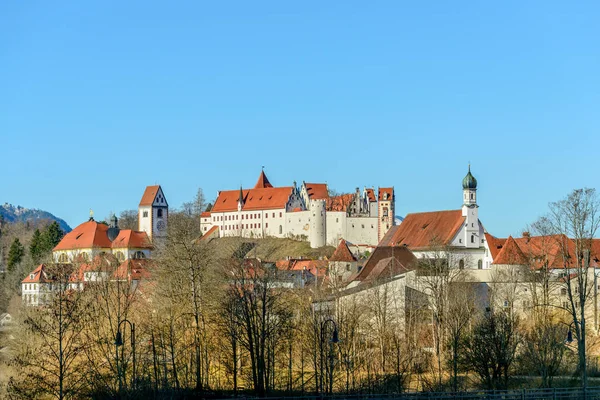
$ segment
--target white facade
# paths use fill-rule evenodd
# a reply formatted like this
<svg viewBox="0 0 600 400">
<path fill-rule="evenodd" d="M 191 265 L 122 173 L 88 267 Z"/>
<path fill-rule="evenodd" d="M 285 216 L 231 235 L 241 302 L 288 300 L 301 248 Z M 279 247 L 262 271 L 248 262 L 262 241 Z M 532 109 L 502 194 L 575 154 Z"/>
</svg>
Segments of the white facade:
<svg viewBox="0 0 600 400">
<path fill-rule="evenodd" d="M 238 200 L 234 210 L 231 206 L 225 211 L 216 207 L 217 211 L 204 212 L 200 219 L 200 228 L 203 235 L 215 226 L 219 227 L 219 237 L 237 236 L 261 238 L 268 237 L 289 238 L 309 241 L 313 249 L 325 245 L 336 246 L 341 238 L 358 245 L 376 246 L 381 238 L 394 223 L 394 201 L 393 188 L 389 188 L 380 196 L 386 200 L 378 201 L 374 196 L 374 189 L 365 189 L 362 193 L 357 189 L 356 193 L 338 196 L 344 199 L 339 205 L 327 198 L 311 199 L 305 183 L 299 188 L 295 186 L 288 188 L 290 194 L 285 204 L 280 204 L 279 208 L 271 208 L 247 210 L 243 201 L 244 196 L 254 196 L 249 194 L 252 190 L 240 190 L 240 194 L 235 199 L 242 198 L 242 203 Z M 260 188 L 261 192 L 255 196 L 268 196 L 269 188 Z M 282 188 L 270 188 L 275 192 Z M 231 190 L 227 201 L 231 201 Z"/>
</svg>

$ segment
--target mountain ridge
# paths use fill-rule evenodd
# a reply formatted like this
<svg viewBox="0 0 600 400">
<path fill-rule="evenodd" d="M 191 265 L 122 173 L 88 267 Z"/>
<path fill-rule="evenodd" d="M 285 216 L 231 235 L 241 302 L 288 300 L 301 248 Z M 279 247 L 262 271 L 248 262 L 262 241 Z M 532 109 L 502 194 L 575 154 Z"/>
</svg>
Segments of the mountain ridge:
<svg viewBox="0 0 600 400">
<path fill-rule="evenodd" d="M 9 203 L 0 204 L 0 214 L 4 219 L 5 221 L 13 223 L 16 222 L 37 222 L 45 220 L 54 221 L 58 222 L 61 229 L 66 232 L 70 232 L 72 229 L 64 220 L 47 211 L 36 209 L 31 209 L 20 206 L 21 205 L 15 206 Z"/>
</svg>

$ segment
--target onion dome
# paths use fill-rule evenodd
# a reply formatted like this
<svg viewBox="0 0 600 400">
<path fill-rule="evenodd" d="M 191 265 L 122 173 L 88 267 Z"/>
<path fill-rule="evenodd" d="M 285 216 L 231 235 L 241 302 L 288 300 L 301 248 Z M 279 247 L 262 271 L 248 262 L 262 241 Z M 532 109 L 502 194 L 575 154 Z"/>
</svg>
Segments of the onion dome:
<svg viewBox="0 0 600 400">
<path fill-rule="evenodd" d="M 467 174 L 463 180 L 462 183 L 463 189 L 476 189 L 477 187 L 477 181 L 473 175 L 472 175 L 470 170 L 470 166 L 469 164 L 469 169 Z"/>
</svg>

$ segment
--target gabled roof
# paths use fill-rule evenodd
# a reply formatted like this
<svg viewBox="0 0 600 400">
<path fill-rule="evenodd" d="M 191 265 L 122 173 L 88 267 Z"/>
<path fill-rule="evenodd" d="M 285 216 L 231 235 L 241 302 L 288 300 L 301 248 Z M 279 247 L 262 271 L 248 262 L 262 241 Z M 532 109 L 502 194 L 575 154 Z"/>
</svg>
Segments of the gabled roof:
<svg viewBox="0 0 600 400">
<path fill-rule="evenodd" d="M 319 183 L 304 183 L 309 199 L 326 199 L 329 197 L 328 194 L 327 184 Z"/>
<path fill-rule="evenodd" d="M 202 218 L 206 218 L 211 216 L 211 212 L 207 211 L 205 211 L 201 213 L 200 217 Z"/>
<path fill-rule="evenodd" d="M 450 245 L 452 241 L 459 231 L 464 223 L 465 217 L 462 216 L 462 210 L 450 210 L 448 211 L 440 211 L 408 214 L 400 225 L 392 226 L 379 245 L 380 246 L 406 246 L 411 250 L 424 249 L 436 246 L 443 246 Z"/>
<path fill-rule="evenodd" d="M 119 265 L 119 267 L 114 271 L 113 277 L 119 279 L 126 279 L 135 280 L 146 279 L 151 277 L 150 268 L 151 260 L 147 259 L 127 259 Z"/>
<path fill-rule="evenodd" d="M 50 282 L 51 280 L 49 279 L 45 270 L 46 269 L 46 265 L 45 264 L 41 264 L 37 267 L 25 277 L 26 278 L 22 280 L 22 283 L 41 283 Z M 31 278 L 31 275 L 33 275 L 33 278 Z"/>
<path fill-rule="evenodd" d="M 396 275 L 415 269 L 417 263 L 417 259 L 411 251 L 404 247 L 382 246 L 378 246 L 368 259 L 364 266 L 354 280 L 361 281 L 371 281 L 379 279 L 388 279 Z"/>
<path fill-rule="evenodd" d="M 528 259 L 523 252 L 519 247 L 513 237 L 509 236 L 505 243 L 500 251 L 494 259 L 493 264 L 512 265 L 528 265 Z"/>
<path fill-rule="evenodd" d="M 375 196 L 375 192 L 373 188 L 367 188 L 366 191 L 367 197 L 369 202 L 376 202 L 377 200 Z"/>
<path fill-rule="evenodd" d="M 281 209 L 285 207 L 292 193 L 293 187 L 282 187 L 278 188 L 268 187 L 270 188 L 250 189 L 241 190 L 245 200 L 242 207 L 243 211 L 251 210 L 274 209 Z M 211 211 L 212 213 L 237 211 L 238 207 L 240 189 L 236 190 L 220 191 Z"/>
<path fill-rule="evenodd" d="M 387 194 L 387 199 L 391 201 L 393 198 L 393 194 L 394 190 L 393 187 L 389 187 L 391 188 L 379 188 L 378 200 L 380 201 L 383 200 L 384 194 Z"/>
<path fill-rule="evenodd" d="M 490 234 L 486 232 L 485 233 L 485 238 L 489 248 L 492 258 L 493 259 L 495 260 L 498 254 L 501 250 L 506 240 L 506 239 L 497 238 Z"/>
<path fill-rule="evenodd" d="M 148 237 L 146 232 L 134 231 L 130 229 L 121 230 L 116 238 L 112 241 L 111 248 L 153 248 L 152 244 Z"/>
<path fill-rule="evenodd" d="M 337 247 L 329 261 L 338 262 L 354 262 L 358 260 L 356 258 L 349 249 L 347 242 L 343 239 L 341 239 Z"/>
<path fill-rule="evenodd" d="M 139 204 L 139 206 L 151 206 L 153 203 L 160 189 L 160 185 L 154 185 L 152 186 L 147 186 L 141 200 Z"/>
<path fill-rule="evenodd" d="M 260 175 L 256 184 L 253 189 L 266 188 L 273 188 L 273 185 L 270 183 L 263 170 Z"/>
</svg>

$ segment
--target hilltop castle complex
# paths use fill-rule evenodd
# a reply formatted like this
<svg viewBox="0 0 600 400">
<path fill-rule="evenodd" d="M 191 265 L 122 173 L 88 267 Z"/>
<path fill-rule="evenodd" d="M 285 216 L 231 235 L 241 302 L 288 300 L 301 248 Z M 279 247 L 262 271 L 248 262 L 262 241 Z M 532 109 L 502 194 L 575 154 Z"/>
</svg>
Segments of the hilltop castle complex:
<svg viewBox="0 0 600 400">
<path fill-rule="evenodd" d="M 220 191 L 211 210 L 201 214 L 201 231 L 206 236 L 220 236 L 297 238 L 308 240 L 313 248 L 329 245 L 336 246 L 342 238 L 358 246 L 375 246 L 394 224 L 395 198 L 393 187 L 375 189 L 365 187 L 362 192 L 357 188 L 354 193 L 339 195 L 330 195 L 326 183 L 303 183 L 299 188 L 294 181 L 293 186 L 281 187 L 273 187 L 262 170 L 255 187 L 246 189 Z"/>
</svg>

